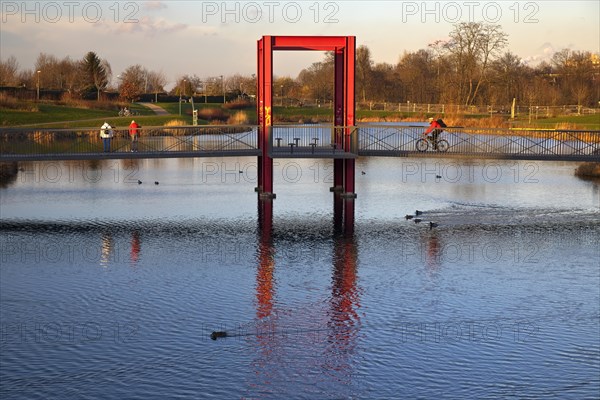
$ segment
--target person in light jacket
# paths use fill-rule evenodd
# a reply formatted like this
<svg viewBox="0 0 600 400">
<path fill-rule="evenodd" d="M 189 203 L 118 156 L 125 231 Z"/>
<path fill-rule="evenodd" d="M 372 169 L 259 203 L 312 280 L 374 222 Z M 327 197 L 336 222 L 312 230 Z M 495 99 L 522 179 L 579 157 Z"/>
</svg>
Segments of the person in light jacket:
<svg viewBox="0 0 600 400">
<path fill-rule="evenodd" d="M 106 152 L 110 152 L 110 148 L 111 140 L 113 136 L 113 129 L 106 121 L 102 126 L 100 132 L 100 136 L 103 141 L 103 151 Z"/>
</svg>

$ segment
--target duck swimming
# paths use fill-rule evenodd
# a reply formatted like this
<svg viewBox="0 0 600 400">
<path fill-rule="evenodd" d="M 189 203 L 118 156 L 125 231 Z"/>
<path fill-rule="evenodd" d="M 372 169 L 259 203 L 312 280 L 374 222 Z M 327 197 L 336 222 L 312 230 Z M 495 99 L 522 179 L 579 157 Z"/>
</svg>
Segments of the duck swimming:
<svg viewBox="0 0 600 400">
<path fill-rule="evenodd" d="M 210 336 L 210 337 L 212 340 L 216 340 L 218 338 L 222 338 L 227 337 L 227 332 L 223 331 L 213 331 Z"/>
</svg>

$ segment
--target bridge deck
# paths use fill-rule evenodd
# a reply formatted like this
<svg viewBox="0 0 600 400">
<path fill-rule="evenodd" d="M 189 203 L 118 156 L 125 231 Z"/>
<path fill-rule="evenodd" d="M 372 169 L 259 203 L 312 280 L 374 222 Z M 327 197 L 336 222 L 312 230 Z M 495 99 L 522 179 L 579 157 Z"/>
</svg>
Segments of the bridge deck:
<svg viewBox="0 0 600 400">
<path fill-rule="evenodd" d="M 568 161 L 591 162 L 600 162 L 600 155 L 591 155 L 547 154 L 511 154 L 491 153 L 485 154 L 453 152 L 437 152 L 431 151 L 427 152 L 409 151 L 395 151 L 385 150 L 381 151 L 369 150 L 362 150 L 357 154 L 361 157 L 388 157 L 433 158 L 467 159 L 514 160 L 549 161 Z"/>
<path fill-rule="evenodd" d="M 271 158 L 306 158 L 345 159 L 363 156 L 404 157 L 438 157 L 492 159 L 578 161 L 600 161 L 600 131 L 562 131 L 539 130 L 520 131 L 505 129 L 448 128 L 438 137 L 448 144 L 444 152 L 435 150 L 428 144 L 426 149 L 417 150 L 417 144 L 423 137 L 424 126 L 417 126 L 382 124 L 366 124 L 358 127 L 335 127 L 328 125 L 275 126 L 270 129 L 266 145 Z M 142 128 L 137 146 L 139 151 L 132 152 L 133 145 L 126 130 L 115 130 L 110 146 L 110 152 L 104 152 L 98 129 L 20 129 L 0 128 L 0 161 L 71 160 L 214 157 L 228 157 L 259 156 L 263 153 L 259 147 L 259 126 L 199 126 L 193 127 L 158 127 Z M 333 143 L 344 143 L 347 149 Z"/>
</svg>

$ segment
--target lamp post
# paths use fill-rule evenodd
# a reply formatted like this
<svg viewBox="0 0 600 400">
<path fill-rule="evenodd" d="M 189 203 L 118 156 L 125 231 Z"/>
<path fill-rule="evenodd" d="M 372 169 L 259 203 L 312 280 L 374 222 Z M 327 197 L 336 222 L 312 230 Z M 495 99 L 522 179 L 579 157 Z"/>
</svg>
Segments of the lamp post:
<svg viewBox="0 0 600 400">
<path fill-rule="evenodd" d="M 224 76 L 222 75 L 220 75 L 220 77 L 222 84 L 223 100 L 223 104 L 225 104 L 226 100 L 225 88 L 224 81 Z"/>
<path fill-rule="evenodd" d="M 41 70 L 37 70 L 37 82 L 36 86 L 37 90 L 37 100 L 39 103 L 40 97 L 40 78 Z"/>
<path fill-rule="evenodd" d="M 180 88 L 179 105 L 179 114 L 181 117 L 182 113 L 182 105 L 181 107 L 182 99 L 182 89 L 180 84 Z M 186 79 L 183 79 L 182 83 L 184 88 L 185 88 L 185 85 Z"/>
<path fill-rule="evenodd" d="M 283 108 L 283 87 L 285 86 L 281 85 L 280 86 L 280 94 L 281 104 L 280 104 Z"/>
</svg>

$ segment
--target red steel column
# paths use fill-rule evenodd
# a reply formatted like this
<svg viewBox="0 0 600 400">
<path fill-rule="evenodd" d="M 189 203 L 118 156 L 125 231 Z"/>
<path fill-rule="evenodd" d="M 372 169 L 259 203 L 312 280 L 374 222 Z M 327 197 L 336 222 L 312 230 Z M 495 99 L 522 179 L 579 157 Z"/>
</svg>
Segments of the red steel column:
<svg viewBox="0 0 600 400">
<path fill-rule="evenodd" d="M 265 146 L 263 142 L 262 128 L 263 114 L 263 86 L 261 81 L 263 65 L 263 39 L 257 40 L 257 79 L 256 83 L 257 87 L 257 100 L 256 104 L 257 108 L 257 115 L 259 128 L 257 142 L 258 140 L 258 148 L 262 150 Z M 263 159 L 262 155 L 258 155 L 257 166 L 257 185 L 256 192 L 261 193 L 263 189 L 263 179 L 262 172 L 263 170 L 262 165 Z"/>
<path fill-rule="evenodd" d="M 345 103 L 344 114 L 345 112 L 345 120 L 344 122 L 347 127 L 351 127 L 355 125 L 355 37 L 349 35 L 346 39 L 346 45 L 344 55 L 344 61 L 345 69 L 344 73 L 345 83 L 344 85 L 345 93 L 344 99 Z M 355 197 L 355 159 L 345 159 L 345 164 L 344 171 L 345 175 L 344 190 L 346 194 Z M 345 147 L 346 151 L 350 151 L 351 147 L 351 132 L 348 128 L 345 133 Z"/>
<path fill-rule="evenodd" d="M 332 142 L 339 148 L 343 148 L 344 142 L 343 133 L 343 129 L 336 129 L 335 127 L 343 127 L 345 123 L 345 78 L 344 74 L 345 70 L 345 52 L 343 47 L 341 48 L 336 48 L 334 52 L 334 127 L 332 134 Z M 344 186 L 344 163 L 343 159 L 334 159 L 334 191 L 342 191 Z"/>
<path fill-rule="evenodd" d="M 260 134 L 261 138 L 261 163 L 262 189 L 260 193 L 261 197 L 266 198 L 274 198 L 273 189 L 273 160 L 269 154 L 269 131 L 272 125 L 272 78 L 273 66 L 272 61 L 273 57 L 273 38 L 270 36 L 263 36 L 262 43 L 262 56 L 259 62 L 258 79 L 259 83 L 259 93 L 258 106 L 262 108 L 261 117 L 261 130 Z"/>
<path fill-rule="evenodd" d="M 344 74 L 345 82 L 344 86 L 345 90 L 344 103 L 345 120 L 344 122 L 347 127 L 355 127 L 355 56 L 356 43 L 355 37 L 351 36 L 346 38 L 346 43 L 344 55 L 344 63 L 345 69 Z M 344 195 L 345 199 L 344 210 L 344 226 L 345 234 L 349 235 L 353 234 L 354 229 L 355 209 L 355 200 L 356 196 L 355 189 L 355 159 L 344 159 Z M 346 129 L 344 138 L 346 151 L 351 151 L 352 133 L 352 129 Z"/>
</svg>

